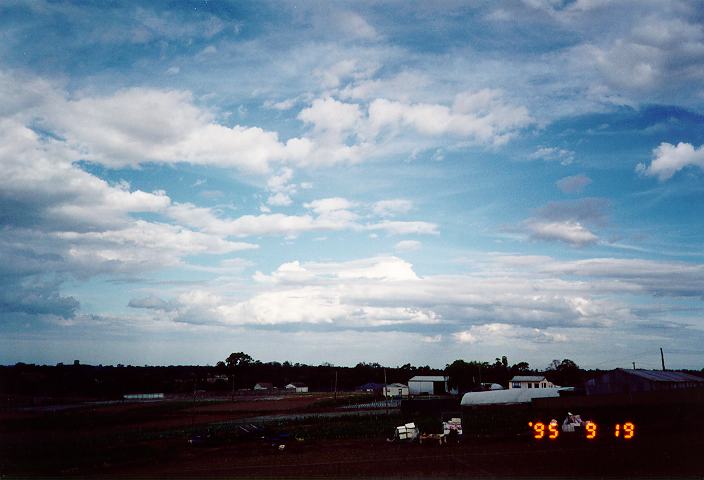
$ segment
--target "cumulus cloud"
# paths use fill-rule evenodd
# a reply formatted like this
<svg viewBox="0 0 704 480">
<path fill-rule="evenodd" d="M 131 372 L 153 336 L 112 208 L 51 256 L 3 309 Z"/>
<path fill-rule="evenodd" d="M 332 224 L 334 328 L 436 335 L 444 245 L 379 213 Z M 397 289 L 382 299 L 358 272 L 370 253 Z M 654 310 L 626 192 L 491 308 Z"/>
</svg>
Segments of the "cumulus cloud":
<svg viewBox="0 0 704 480">
<path fill-rule="evenodd" d="M 589 229 L 606 224 L 608 206 L 608 201 L 598 198 L 586 198 L 572 201 L 551 202 L 536 211 L 535 215 L 523 222 L 523 227 L 534 240 L 559 241 L 578 247 L 595 243 L 599 240 L 598 236 Z"/>
<path fill-rule="evenodd" d="M 218 325 L 287 326 L 324 325 L 357 329 L 392 328 L 402 330 L 412 327 L 430 337 L 446 332 L 452 333 L 458 342 L 499 344 L 520 339 L 528 344 L 564 342 L 567 338 L 564 329 L 607 330 L 647 322 L 650 315 L 655 319 L 662 313 L 660 304 L 648 315 L 648 306 L 639 307 L 637 314 L 624 298 L 654 295 L 675 297 L 701 294 L 704 283 L 703 265 L 639 260 L 595 259 L 565 262 L 548 257 L 524 257 L 512 255 L 495 255 L 486 258 L 482 268 L 466 274 L 418 276 L 411 264 L 397 257 L 376 257 L 346 262 L 285 262 L 269 274 L 258 272 L 253 276 L 260 288 L 248 298 L 233 300 L 226 288 L 219 294 L 206 291 L 198 291 L 179 296 L 175 309 L 167 314 L 174 321 L 197 321 Z"/>
<path fill-rule="evenodd" d="M 575 193 L 581 193 L 586 187 L 592 183 L 592 179 L 583 174 L 572 176 L 568 176 L 561 179 L 556 182 L 557 187 L 564 193 L 574 194 Z"/>
<path fill-rule="evenodd" d="M 358 125 L 362 118 L 362 114 L 358 105 L 341 102 L 329 97 L 327 98 L 314 100 L 311 106 L 301 111 L 298 116 L 299 119 L 306 123 L 312 124 L 315 130 L 319 133 L 327 133 L 338 136 L 355 129 Z"/>
<path fill-rule="evenodd" d="M 390 199 L 376 202 L 372 205 L 372 210 L 374 214 L 379 216 L 388 217 L 407 213 L 413 209 L 413 202 L 405 199 Z"/>
<path fill-rule="evenodd" d="M 665 181 L 669 179 L 679 171 L 688 167 L 697 167 L 704 170 L 704 145 L 697 148 L 688 143 L 678 143 L 676 146 L 668 143 L 663 142 L 658 147 L 653 150 L 653 161 L 647 166 L 641 163 L 637 165 L 636 171 L 644 175 L 657 177 L 661 181 Z"/>
<path fill-rule="evenodd" d="M 452 107 L 436 104 L 413 104 L 383 99 L 376 99 L 369 104 L 369 130 L 377 135 L 386 131 L 396 132 L 401 128 L 412 128 L 421 135 L 434 136 L 448 135 L 467 138 L 481 144 L 498 145 L 504 143 L 521 129 L 531 125 L 533 121 L 525 107 L 511 105 L 503 100 L 501 91 L 495 90 L 483 90 L 476 92 L 466 92 L 457 95 Z"/>
<path fill-rule="evenodd" d="M 194 105 L 191 94 L 184 91 L 168 91 L 140 88 L 133 88 L 102 97 L 85 97 L 52 104 L 46 127 L 53 128 L 83 153 L 86 159 L 114 168 L 137 165 L 146 162 L 206 164 L 237 168 L 250 173 L 266 173 L 273 162 L 299 159 L 309 153 L 311 146 L 307 139 L 295 138 L 281 143 L 277 133 L 254 127 L 236 125 L 230 128 L 215 122 L 213 114 Z"/>
</svg>

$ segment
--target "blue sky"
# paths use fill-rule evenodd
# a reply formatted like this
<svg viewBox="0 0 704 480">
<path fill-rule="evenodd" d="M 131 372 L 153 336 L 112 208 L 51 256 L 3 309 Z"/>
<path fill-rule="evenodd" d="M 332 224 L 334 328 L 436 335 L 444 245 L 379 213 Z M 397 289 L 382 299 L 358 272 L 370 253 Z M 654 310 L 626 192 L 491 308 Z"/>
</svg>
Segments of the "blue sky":
<svg viewBox="0 0 704 480">
<path fill-rule="evenodd" d="M 542 368 L 555 358 L 570 358 L 586 368 L 658 367 L 660 346 L 670 367 L 704 367 L 704 11 L 702 2 L 526 0 L 522 2 L 348 2 L 4 2 L 0 8 L 0 222 L 0 333 L 0 362 L 167 364 L 213 364 L 237 350 L 265 361 L 444 365 L 458 358 L 489 360 L 501 355 Z"/>
</svg>

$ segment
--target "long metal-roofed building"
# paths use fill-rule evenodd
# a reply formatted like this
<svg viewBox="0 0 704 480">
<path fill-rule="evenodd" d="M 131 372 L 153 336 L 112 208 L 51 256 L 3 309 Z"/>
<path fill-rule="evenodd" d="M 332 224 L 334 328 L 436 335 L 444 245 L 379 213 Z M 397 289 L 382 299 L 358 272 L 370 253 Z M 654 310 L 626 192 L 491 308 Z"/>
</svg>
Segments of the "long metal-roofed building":
<svg viewBox="0 0 704 480">
<path fill-rule="evenodd" d="M 552 398 L 559 397 L 562 390 L 569 390 L 559 387 L 547 387 L 534 389 L 520 388 L 466 393 L 461 400 L 461 406 L 466 407 L 489 405 L 499 405 L 529 403 L 536 398 Z"/>
<path fill-rule="evenodd" d="M 585 384 L 586 395 L 618 394 L 696 388 L 704 388 L 704 378 L 683 372 L 636 369 L 624 369 L 620 368 L 589 380 Z"/>
</svg>

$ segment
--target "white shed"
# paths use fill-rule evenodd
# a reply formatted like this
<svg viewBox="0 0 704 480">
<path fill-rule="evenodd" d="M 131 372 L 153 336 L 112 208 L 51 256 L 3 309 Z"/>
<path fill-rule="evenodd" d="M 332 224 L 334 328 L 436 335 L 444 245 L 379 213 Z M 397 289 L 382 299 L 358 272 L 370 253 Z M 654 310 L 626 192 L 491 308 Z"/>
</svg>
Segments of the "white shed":
<svg viewBox="0 0 704 480">
<path fill-rule="evenodd" d="M 417 395 L 426 394 L 430 395 L 439 394 L 444 394 L 449 392 L 448 383 L 449 376 L 415 376 L 408 380 L 408 386 L 410 395 Z"/>
<path fill-rule="evenodd" d="M 291 382 L 285 386 L 285 390 L 287 391 L 299 393 L 304 393 L 308 392 L 308 386 L 300 382 Z"/>
<path fill-rule="evenodd" d="M 384 396 L 388 398 L 404 397 L 408 397 L 409 393 L 409 387 L 403 384 L 398 383 L 394 383 L 385 386 L 383 390 Z"/>
</svg>

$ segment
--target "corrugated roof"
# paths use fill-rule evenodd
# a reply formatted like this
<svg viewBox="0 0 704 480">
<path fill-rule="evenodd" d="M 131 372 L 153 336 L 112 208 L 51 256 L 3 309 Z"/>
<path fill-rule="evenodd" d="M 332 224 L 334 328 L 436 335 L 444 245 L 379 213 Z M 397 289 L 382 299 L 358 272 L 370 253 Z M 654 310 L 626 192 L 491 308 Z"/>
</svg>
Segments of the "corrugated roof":
<svg viewBox="0 0 704 480">
<path fill-rule="evenodd" d="M 530 403 L 533 398 L 542 398 L 559 397 L 560 388 L 555 387 L 553 388 L 517 389 L 500 390 L 477 392 L 470 392 L 465 394 L 462 399 L 461 404 L 463 406 L 502 404 Z"/>
<path fill-rule="evenodd" d="M 638 369 L 618 369 L 626 373 L 640 377 L 655 382 L 671 382 L 675 383 L 684 382 L 700 382 L 704 383 L 704 378 L 682 372 Z"/>
<path fill-rule="evenodd" d="M 414 381 L 426 381 L 431 382 L 429 381 L 436 382 L 434 381 L 443 382 L 445 381 L 449 378 L 445 376 L 415 376 L 410 379 L 409 378 L 409 382 Z"/>
<path fill-rule="evenodd" d="M 390 384 L 386 387 L 390 387 L 401 388 L 399 387 L 407 388 L 407 386 L 403 384 L 399 383 L 394 383 Z"/>
<path fill-rule="evenodd" d="M 535 382 L 539 382 L 545 379 L 545 376 L 535 375 L 537 376 L 515 376 L 511 379 L 512 383 L 514 381 L 520 382 L 522 381 Z"/>
</svg>

